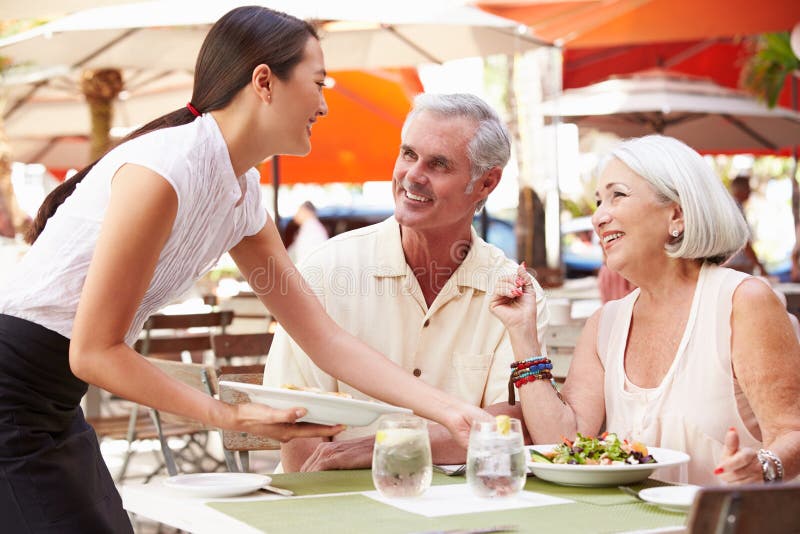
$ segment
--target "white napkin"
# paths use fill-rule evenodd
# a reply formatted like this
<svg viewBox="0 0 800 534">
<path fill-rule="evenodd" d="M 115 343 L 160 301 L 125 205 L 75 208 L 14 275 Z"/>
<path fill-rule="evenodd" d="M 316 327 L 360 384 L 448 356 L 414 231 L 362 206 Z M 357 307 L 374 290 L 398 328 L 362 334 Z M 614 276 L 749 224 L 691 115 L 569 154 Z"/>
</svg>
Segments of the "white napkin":
<svg viewBox="0 0 800 534">
<path fill-rule="evenodd" d="M 395 507 L 405 511 L 428 517 L 435 517 L 460 514 L 483 512 L 570 503 L 574 501 L 528 491 L 523 491 L 512 497 L 481 498 L 474 495 L 466 483 L 449 485 L 432 486 L 422 496 L 414 498 L 385 498 L 376 491 L 364 492 L 366 496 L 375 500 Z"/>
</svg>

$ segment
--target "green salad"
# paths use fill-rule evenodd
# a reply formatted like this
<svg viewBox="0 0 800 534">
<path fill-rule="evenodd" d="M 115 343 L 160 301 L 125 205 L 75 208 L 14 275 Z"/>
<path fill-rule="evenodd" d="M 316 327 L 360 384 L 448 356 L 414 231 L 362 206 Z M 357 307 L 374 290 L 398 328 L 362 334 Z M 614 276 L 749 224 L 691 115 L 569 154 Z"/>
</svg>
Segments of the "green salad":
<svg viewBox="0 0 800 534">
<path fill-rule="evenodd" d="M 537 462 L 561 464 L 597 465 L 644 464 L 657 463 L 654 457 L 650 455 L 646 446 L 636 441 L 620 440 L 616 434 L 605 432 L 599 437 L 588 437 L 578 433 L 577 438 L 574 442 L 564 438 L 563 443 L 556 446 L 552 451 L 545 453 L 532 450 L 531 455 L 533 461 Z"/>
</svg>

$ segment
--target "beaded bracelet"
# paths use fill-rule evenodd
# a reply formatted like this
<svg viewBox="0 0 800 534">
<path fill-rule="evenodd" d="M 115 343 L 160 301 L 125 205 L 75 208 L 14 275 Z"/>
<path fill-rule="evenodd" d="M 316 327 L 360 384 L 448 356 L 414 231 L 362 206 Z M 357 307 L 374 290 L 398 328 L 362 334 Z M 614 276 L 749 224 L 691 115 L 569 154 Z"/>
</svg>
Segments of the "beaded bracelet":
<svg viewBox="0 0 800 534">
<path fill-rule="evenodd" d="M 539 380 L 549 380 L 559 399 L 564 403 L 551 372 L 553 365 L 549 358 L 542 356 L 537 356 L 511 364 L 512 372 L 509 379 L 508 388 L 509 395 L 508 400 L 509 404 L 513 406 L 516 402 L 514 388 L 520 388 L 524 385 Z"/>
</svg>

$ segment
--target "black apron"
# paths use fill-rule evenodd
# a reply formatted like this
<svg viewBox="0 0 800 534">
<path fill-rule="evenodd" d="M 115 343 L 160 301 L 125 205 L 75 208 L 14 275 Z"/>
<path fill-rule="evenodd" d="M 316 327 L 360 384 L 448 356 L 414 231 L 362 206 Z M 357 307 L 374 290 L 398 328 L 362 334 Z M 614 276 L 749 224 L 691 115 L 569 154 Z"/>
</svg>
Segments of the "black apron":
<svg viewBox="0 0 800 534">
<path fill-rule="evenodd" d="M 0 531 L 12 533 L 133 533 L 131 525 L 113 481 L 103 460 L 95 433 L 85 420 L 79 404 L 88 386 L 71 372 L 68 359 L 69 339 L 35 323 L 0 313 Z"/>
</svg>

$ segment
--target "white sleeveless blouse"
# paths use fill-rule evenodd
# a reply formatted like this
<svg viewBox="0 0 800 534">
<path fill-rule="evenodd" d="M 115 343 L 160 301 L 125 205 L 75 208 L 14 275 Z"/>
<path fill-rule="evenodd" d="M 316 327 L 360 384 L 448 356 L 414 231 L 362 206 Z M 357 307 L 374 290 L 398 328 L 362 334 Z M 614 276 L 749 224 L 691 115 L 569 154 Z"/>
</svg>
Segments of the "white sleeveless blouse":
<svg viewBox="0 0 800 534">
<path fill-rule="evenodd" d="M 153 277 L 126 335 L 126 343 L 133 345 L 147 317 L 189 290 L 195 281 L 212 268 L 221 256 L 246 236 L 256 234 L 266 223 L 266 212 L 262 204 L 258 170 L 251 169 L 238 179 L 234 174 L 226 144 L 215 120 L 210 114 L 205 114 L 190 123 L 145 134 L 114 149 L 98 162 L 51 218 L 42 233 L 17 266 L 0 293 L 0 312 L 35 322 L 70 339 L 76 309 L 110 196 L 112 178 L 122 165 L 129 163 L 143 166 L 161 175 L 176 191 L 178 202 L 176 218 L 170 235 L 160 255 Z M 119 283 L 125 285 L 125 272 L 120 272 Z"/>
<path fill-rule="evenodd" d="M 627 379 L 624 367 L 624 357 L 634 304 L 639 294 L 639 288 L 622 299 L 606 303 L 601 315 L 598 338 L 598 353 L 605 369 L 606 429 L 623 437 L 640 441 L 648 445 L 685 451 L 693 458 L 688 465 L 656 471 L 655 477 L 666 481 L 707 485 L 720 484 L 713 471 L 721 458 L 725 434 L 731 426 L 737 429 L 742 447 L 760 448 L 760 431 L 754 414 L 733 375 L 731 356 L 731 317 L 733 292 L 748 275 L 705 263 L 700 272 L 687 325 L 674 360 L 659 386 L 651 389 L 638 387 Z"/>
</svg>

